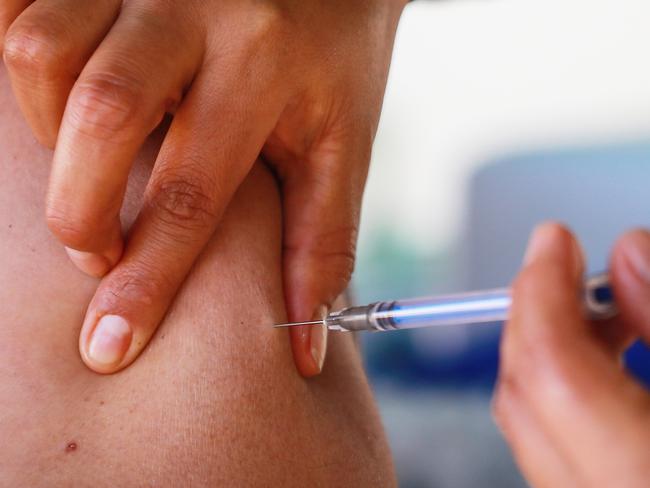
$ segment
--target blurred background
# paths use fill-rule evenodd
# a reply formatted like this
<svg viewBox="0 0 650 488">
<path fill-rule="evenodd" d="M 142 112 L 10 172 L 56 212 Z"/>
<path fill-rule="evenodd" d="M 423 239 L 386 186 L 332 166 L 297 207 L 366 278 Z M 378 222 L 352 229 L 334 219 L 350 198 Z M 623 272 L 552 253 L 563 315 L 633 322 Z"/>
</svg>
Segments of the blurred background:
<svg viewBox="0 0 650 488">
<path fill-rule="evenodd" d="M 617 235 L 631 226 L 650 226 L 650 30 L 650 3 L 645 0 L 483 0 L 419 1 L 408 5 L 401 23 L 365 200 L 354 289 L 358 303 L 508 285 L 518 268 L 529 233 L 537 222 L 548 219 L 563 220 L 575 230 L 585 246 L 591 271 L 605 270 L 609 250 Z M 490 396 L 496 375 L 500 326 L 364 335 L 366 363 L 393 449 L 401 487 L 526 487 L 490 417 Z M 643 381 L 650 381 L 650 353 L 636 344 L 628 355 L 628 365 Z"/>
</svg>

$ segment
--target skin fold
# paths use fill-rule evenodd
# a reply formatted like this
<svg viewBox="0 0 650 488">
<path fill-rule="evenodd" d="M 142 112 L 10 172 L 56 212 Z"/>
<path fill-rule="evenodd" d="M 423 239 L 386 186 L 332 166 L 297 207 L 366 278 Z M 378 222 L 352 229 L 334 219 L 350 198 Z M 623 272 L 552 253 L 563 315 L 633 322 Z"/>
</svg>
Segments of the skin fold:
<svg viewBox="0 0 650 488">
<path fill-rule="evenodd" d="M 5 70 L 0 71 L 0 359 L 0 486 L 48 487 L 53 486 L 150 486 L 396 486 L 390 455 L 352 336 L 333 335 L 323 375 L 306 382 L 295 369 L 286 332 L 271 329 L 270 324 L 286 319 L 281 280 L 281 208 L 275 180 L 263 165 L 256 165 L 232 201 L 222 223 L 193 268 L 164 321 L 137 363 L 120 373 L 103 377 L 87 369 L 78 354 L 78 337 L 82 319 L 98 282 L 77 270 L 48 231 L 42 215 L 52 152 L 39 147 L 22 119 L 10 93 Z M 152 136 L 137 159 L 128 188 L 122 219 L 127 229 L 140 208 L 143 190 L 163 133 Z"/>
</svg>

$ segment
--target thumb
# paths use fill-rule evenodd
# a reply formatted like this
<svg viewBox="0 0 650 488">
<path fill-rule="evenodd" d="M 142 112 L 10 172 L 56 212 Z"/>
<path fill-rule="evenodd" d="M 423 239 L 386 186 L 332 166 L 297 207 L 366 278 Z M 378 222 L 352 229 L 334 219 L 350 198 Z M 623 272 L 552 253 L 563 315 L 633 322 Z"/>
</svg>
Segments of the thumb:
<svg viewBox="0 0 650 488">
<path fill-rule="evenodd" d="M 619 239 L 614 248 L 611 263 L 611 277 L 616 295 L 616 299 L 620 314 L 627 328 L 633 331 L 645 341 L 650 343 L 650 231 L 639 229 L 627 233 Z"/>
<path fill-rule="evenodd" d="M 292 164 L 284 167 L 285 171 L 281 177 L 283 193 L 284 230 L 283 268 L 285 297 L 289 321 L 320 320 L 327 313 L 332 303 L 346 289 L 354 267 L 356 242 L 360 215 L 360 209 L 370 156 L 370 146 L 346 144 L 334 148 L 323 145 L 311 153 L 310 164 Z M 327 330 L 325 326 L 291 328 L 291 341 L 295 362 L 300 373 L 307 377 L 319 374 L 322 369 L 327 346 Z"/>
</svg>

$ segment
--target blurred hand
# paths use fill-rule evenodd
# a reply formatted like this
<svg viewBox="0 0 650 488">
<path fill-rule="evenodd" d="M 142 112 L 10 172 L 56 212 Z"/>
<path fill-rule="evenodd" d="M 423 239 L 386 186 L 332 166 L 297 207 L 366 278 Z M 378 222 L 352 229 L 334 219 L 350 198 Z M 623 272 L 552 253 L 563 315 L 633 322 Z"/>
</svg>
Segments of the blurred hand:
<svg viewBox="0 0 650 488">
<path fill-rule="evenodd" d="M 523 269 L 513 288 L 513 308 L 502 341 L 500 376 L 494 402 L 496 419 L 504 433 L 525 476 L 535 487 L 646 487 L 650 478 L 650 394 L 625 372 L 620 355 L 635 337 L 650 340 L 650 233 L 636 230 L 623 237 L 615 247 L 610 270 L 621 317 L 605 323 L 591 323 L 584 319 L 579 293 L 583 274 L 583 259 L 577 243 L 568 231 L 556 224 L 546 224 L 537 229 L 531 241 Z"/>
<path fill-rule="evenodd" d="M 395 31 L 405 0 L 190 0 L 186 1 L 120 0 L 3 0 L 0 7 L 0 38 L 4 35 L 4 57 L 19 104 L 40 143 L 55 148 L 47 205 L 47 223 L 80 270 L 103 279 L 89 307 L 81 332 L 80 349 L 87 366 L 101 373 L 112 373 L 130 364 L 146 345 L 187 273 L 217 225 L 226 206 L 260 153 L 276 172 L 281 186 L 284 210 L 284 264 L 285 291 L 289 320 L 305 320 L 321 314 L 348 283 L 353 266 L 360 204 L 386 81 Z M 167 113 L 175 113 L 145 194 L 145 203 L 125 245 L 119 215 L 130 167 L 140 146 Z M 294 354 L 299 371 L 307 376 L 319 373 L 325 354 L 326 332 L 318 327 L 291 331 Z"/>
</svg>

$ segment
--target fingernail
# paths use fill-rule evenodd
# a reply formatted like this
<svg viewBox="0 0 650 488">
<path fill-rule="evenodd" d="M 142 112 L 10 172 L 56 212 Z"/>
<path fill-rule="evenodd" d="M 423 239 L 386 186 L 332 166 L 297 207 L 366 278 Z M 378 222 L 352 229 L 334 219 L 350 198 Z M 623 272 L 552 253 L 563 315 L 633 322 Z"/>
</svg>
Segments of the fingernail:
<svg viewBox="0 0 650 488">
<path fill-rule="evenodd" d="M 65 249 L 70 259 L 77 268 L 83 272 L 93 277 L 100 278 L 106 275 L 112 267 L 107 258 L 104 257 L 98 254 L 83 252 L 66 247 Z"/>
<path fill-rule="evenodd" d="M 310 345 L 312 358 L 317 366 L 319 371 L 322 371 L 327 349 L 327 344 L 328 330 L 325 324 L 322 325 L 310 327 Z M 312 320 L 322 320 L 326 318 L 328 314 L 328 308 L 324 305 L 322 305 L 317 308 L 312 317 Z"/>
<path fill-rule="evenodd" d="M 113 315 L 105 315 L 99 321 L 92 334 L 88 349 L 88 356 L 90 360 L 100 365 L 112 365 L 117 364 L 122 361 L 130 345 L 132 338 L 132 331 L 126 320 L 119 316 Z"/>
<path fill-rule="evenodd" d="M 575 272 L 581 273 L 584 261 L 584 257 L 582 249 L 577 241 L 561 225 L 550 222 L 538 226 L 534 231 L 529 242 L 528 246 L 524 259 L 524 267 L 544 256 L 551 257 L 557 260 L 562 260 L 573 266 Z M 570 242 L 571 249 L 567 249 Z"/>
<path fill-rule="evenodd" d="M 629 263 L 635 270 L 640 279 L 650 283 L 650 233 L 640 230 L 630 234 L 623 249 Z"/>
</svg>

